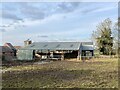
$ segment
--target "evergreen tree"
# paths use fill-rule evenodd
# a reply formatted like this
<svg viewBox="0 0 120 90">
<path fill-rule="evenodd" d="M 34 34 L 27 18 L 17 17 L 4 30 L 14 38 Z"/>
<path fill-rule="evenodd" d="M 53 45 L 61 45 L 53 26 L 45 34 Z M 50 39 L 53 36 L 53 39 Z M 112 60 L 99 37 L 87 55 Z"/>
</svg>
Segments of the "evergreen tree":
<svg viewBox="0 0 120 90">
<path fill-rule="evenodd" d="M 112 53 L 113 41 L 113 37 L 110 35 L 112 35 L 111 26 L 112 25 L 112 21 L 108 18 L 109 19 L 106 19 L 97 26 L 97 30 L 93 33 L 93 36 L 96 41 L 98 49 L 101 53 L 101 54 L 106 55 L 110 55 Z"/>
</svg>

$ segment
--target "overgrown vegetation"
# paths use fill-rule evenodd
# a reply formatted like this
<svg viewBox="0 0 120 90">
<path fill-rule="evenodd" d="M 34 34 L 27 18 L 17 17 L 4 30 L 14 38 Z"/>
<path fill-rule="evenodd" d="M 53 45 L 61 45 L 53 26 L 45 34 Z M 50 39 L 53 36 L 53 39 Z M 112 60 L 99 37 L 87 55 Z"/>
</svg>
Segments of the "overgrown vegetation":
<svg viewBox="0 0 120 90">
<path fill-rule="evenodd" d="M 3 87 L 4 88 L 94 88 L 118 88 L 118 63 L 117 59 L 98 59 L 100 60 L 95 59 L 97 60 L 92 60 L 84 62 L 80 61 L 56 61 L 45 64 L 39 64 L 27 65 L 15 66 L 7 68 L 7 67 L 3 69 L 2 83 Z"/>
</svg>

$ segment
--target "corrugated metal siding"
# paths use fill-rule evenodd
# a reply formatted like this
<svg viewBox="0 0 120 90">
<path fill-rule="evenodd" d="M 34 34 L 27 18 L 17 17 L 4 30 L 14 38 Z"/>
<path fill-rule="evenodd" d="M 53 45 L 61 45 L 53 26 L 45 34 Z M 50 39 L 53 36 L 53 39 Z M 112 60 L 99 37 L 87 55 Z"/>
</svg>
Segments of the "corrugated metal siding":
<svg viewBox="0 0 120 90">
<path fill-rule="evenodd" d="M 18 50 L 18 53 L 17 58 L 20 60 L 32 60 L 33 58 L 33 50 Z"/>
</svg>

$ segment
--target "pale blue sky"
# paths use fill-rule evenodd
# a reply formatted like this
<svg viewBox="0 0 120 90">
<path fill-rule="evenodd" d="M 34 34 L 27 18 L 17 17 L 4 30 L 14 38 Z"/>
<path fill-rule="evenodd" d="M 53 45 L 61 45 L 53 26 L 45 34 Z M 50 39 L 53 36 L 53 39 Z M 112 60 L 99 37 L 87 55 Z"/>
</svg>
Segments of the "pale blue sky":
<svg viewBox="0 0 120 90">
<path fill-rule="evenodd" d="M 2 19 L 2 23 L 0 23 L 0 36 L 2 32 L 2 40 L 0 43 L 0 45 L 4 44 L 5 42 L 9 42 L 13 44 L 14 45 L 23 45 L 23 41 L 27 39 L 31 39 L 33 41 L 37 41 L 35 42 L 42 41 L 91 41 L 91 35 L 94 30 L 96 30 L 96 25 L 97 25 L 102 21 L 107 18 L 110 18 L 114 23 L 117 19 L 118 15 L 118 3 L 112 2 L 69 2 L 63 3 L 59 2 L 55 3 L 54 2 L 50 2 L 44 3 L 46 2 L 36 3 L 31 2 L 27 3 L 23 2 L 21 3 L 17 2 L 15 3 L 9 2 L 11 3 L 6 2 L 8 3 L 0 3 L 0 11 L 2 11 L 2 13 L 0 13 L 0 19 Z"/>
</svg>

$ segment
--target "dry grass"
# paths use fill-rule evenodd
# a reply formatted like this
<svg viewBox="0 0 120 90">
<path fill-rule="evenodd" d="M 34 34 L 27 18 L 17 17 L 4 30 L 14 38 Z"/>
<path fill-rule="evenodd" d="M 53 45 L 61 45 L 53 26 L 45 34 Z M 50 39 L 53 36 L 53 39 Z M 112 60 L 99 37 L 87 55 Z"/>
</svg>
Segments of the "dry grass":
<svg viewBox="0 0 120 90">
<path fill-rule="evenodd" d="M 93 60 L 87 61 L 85 62 L 73 60 L 59 61 L 55 61 L 53 62 L 40 65 L 39 64 L 29 65 L 15 66 L 7 68 L 4 68 L 3 71 L 7 71 L 3 73 L 3 80 L 2 82 L 3 88 L 43 88 L 118 88 L 118 60 L 116 59 L 95 59 Z"/>
</svg>

